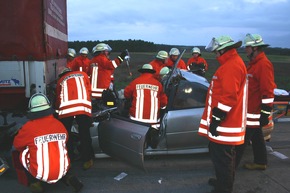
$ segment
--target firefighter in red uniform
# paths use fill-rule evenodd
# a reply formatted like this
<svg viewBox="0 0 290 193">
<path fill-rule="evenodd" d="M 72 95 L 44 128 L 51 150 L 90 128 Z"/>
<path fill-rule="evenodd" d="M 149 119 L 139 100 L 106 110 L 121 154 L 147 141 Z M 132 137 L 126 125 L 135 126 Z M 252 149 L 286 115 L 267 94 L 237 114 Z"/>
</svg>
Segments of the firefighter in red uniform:
<svg viewBox="0 0 290 193">
<path fill-rule="evenodd" d="M 187 69 L 197 73 L 198 74 L 202 76 L 204 76 L 206 71 L 208 70 L 208 65 L 206 61 L 202 56 L 201 58 L 201 52 L 199 48 L 197 47 L 193 47 L 192 52 L 192 57 L 188 59 L 187 64 Z"/>
<path fill-rule="evenodd" d="M 80 55 L 74 59 L 74 62 L 71 68 L 69 68 L 73 71 L 82 71 L 86 73 L 87 74 L 89 73 L 90 67 L 90 59 L 88 58 L 88 54 L 89 52 L 87 48 L 85 47 L 84 47 L 80 49 L 79 53 Z"/>
<path fill-rule="evenodd" d="M 76 53 L 75 49 L 71 48 L 68 48 L 67 57 L 67 62 L 66 67 L 72 69 L 74 68 L 74 61 L 76 54 Z"/>
<path fill-rule="evenodd" d="M 242 42 L 241 41 L 234 43 L 230 36 L 222 36 L 218 38 L 213 38 L 209 45 L 205 48 L 215 53 L 220 66 L 214 74 L 207 94 L 205 110 L 202 116 L 198 133 L 202 136 L 206 137 L 210 140 L 209 147 L 210 155 L 215 169 L 216 179 L 214 178 L 209 179 L 209 184 L 214 186 L 214 190 L 211 192 L 220 193 L 230 193 L 233 191 L 233 187 L 235 172 L 235 146 L 244 143 L 245 127 L 246 121 L 247 95 L 247 76 L 246 67 L 243 61 L 235 49 L 241 46 Z"/>
<path fill-rule="evenodd" d="M 154 78 L 153 74 L 156 72 L 150 64 L 144 64 L 141 69 L 137 70 L 142 74 L 137 78 L 132 81 L 124 90 L 124 97 L 128 100 L 132 101 L 129 111 L 130 118 L 133 120 L 151 124 L 151 128 L 149 132 L 149 136 L 150 140 L 146 142 L 153 148 L 156 148 L 159 133 L 158 129 L 160 125 L 160 110 L 165 108 L 167 104 L 167 97 L 163 90 L 162 84 L 158 80 Z"/>
<path fill-rule="evenodd" d="M 167 67 L 172 68 L 174 66 L 175 62 L 178 58 L 179 54 L 180 56 L 180 51 L 176 48 L 172 48 L 169 53 L 169 57 L 167 63 Z M 187 70 L 187 66 L 184 61 L 185 60 L 180 59 L 177 65 L 177 68 L 185 70 Z"/>
<path fill-rule="evenodd" d="M 251 170 L 257 169 L 260 170 L 265 170 L 267 166 L 267 153 L 264 139 L 262 129 L 262 127 L 269 123 L 269 116 L 271 115 L 272 107 L 274 99 L 274 88 L 276 88 L 276 85 L 274 81 L 274 74 L 273 65 L 266 56 L 263 49 L 269 45 L 264 43 L 262 37 L 257 34 L 247 34 L 244 40 L 244 44 L 246 53 L 250 61 L 247 69 L 249 80 L 248 102 L 247 119 L 247 128 L 246 132 L 245 143 L 237 148 L 237 167 L 247 144 L 251 141 L 253 150 L 254 158 L 254 162 L 245 164 L 244 167 Z"/>
<path fill-rule="evenodd" d="M 159 75 L 158 75 L 160 71 L 163 67 L 167 66 L 167 62 L 168 58 L 169 57 L 167 52 L 163 50 L 160 50 L 157 54 L 154 60 L 151 61 L 150 64 L 156 72 L 155 78 L 156 76 L 157 80 Z"/>
<path fill-rule="evenodd" d="M 29 102 L 29 111 L 27 116 L 30 120 L 25 124 L 23 126 L 15 137 L 13 145 L 20 154 L 19 159 L 26 171 L 29 187 L 32 192 L 43 192 L 41 181 L 48 183 L 55 183 L 61 179 L 62 179 L 73 187 L 75 191 L 79 191 L 84 186 L 73 174 L 69 174 L 70 162 L 67 152 L 66 143 L 68 139 L 68 134 L 66 129 L 61 122 L 54 118 L 53 114 L 54 112 L 50 106 L 49 101 L 45 95 L 38 93 L 32 96 Z"/>
<path fill-rule="evenodd" d="M 110 46 L 108 44 L 102 43 L 98 43 L 92 50 L 94 56 L 90 62 L 91 69 L 90 70 L 91 81 L 92 97 L 98 101 L 102 100 L 102 92 L 107 89 L 111 87 L 112 89 L 113 85 L 113 82 L 112 82 L 114 70 L 123 62 L 124 58 L 128 55 L 127 51 L 123 51 L 120 55 L 113 60 L 109 60 L 109 55 L 112 50 Z"/>
<path fill-rule="evenodd" d="M 72 136 L 72 132 L 71 130 L 74 120 L 75 120 L 78 125 L 78 129 L 80 141 L 80 149 L 81 157 L 84 162 L 83 169 L 89 169 L 93 164 L 93 155 L 92 142 L 90 134 L 90 129 L 92 121 L 91 118 L 91 113 L 92 109 L 91 104 L 91 90 L 90 81 L 87 74 L 81 71 L 72 71 L 66 67 L 59 76 L 57 83 L 56 92 L 56 101 L 55 105 L 58 112 L 58 117 L 63 124 L 66 128 L 70 136 Z M 68 147 L 68 152 L 71 160 L 74 160 L 74 151 L 73 136 L 68 141 L 67 145 Z"/>
</svg>

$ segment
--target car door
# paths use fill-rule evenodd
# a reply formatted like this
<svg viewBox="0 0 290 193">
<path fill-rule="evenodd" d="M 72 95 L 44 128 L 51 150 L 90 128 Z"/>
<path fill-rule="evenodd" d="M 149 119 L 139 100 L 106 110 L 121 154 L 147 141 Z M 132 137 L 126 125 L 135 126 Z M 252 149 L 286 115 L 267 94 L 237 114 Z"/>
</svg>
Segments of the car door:
<svg viewBox="0 0 290 193">
<path fill-rule="evenodd" d="M 150 125 L 131 120 L 117 115 L 112 115 L 109 119 L 101 122 L 98 127 L 99 141 L 100 146 L 102 151 L 114 158 L 119 159 L 131 164 L 140 168 L 144 168 L 144 150 L 146 138 L 146 135 L 149 129 Z"/>
<path fill-rule="evenodd" d="M 208 87 L 198 82 L 193 82 L 185 79 L 181 79 L 176 85 L 174 89 L 171 89 L 170 98 L 170 103 L 168 107 L 168 112 L 166 116 L 166 122 L 165 120 L 166 127 L 167 149 L 193 149 L 198 148 L 207 147 L 208 141 L 207 139 L 198 135 L 198 130 L 200 122 L 204 109 L 206 97 Z"/>
</svg>

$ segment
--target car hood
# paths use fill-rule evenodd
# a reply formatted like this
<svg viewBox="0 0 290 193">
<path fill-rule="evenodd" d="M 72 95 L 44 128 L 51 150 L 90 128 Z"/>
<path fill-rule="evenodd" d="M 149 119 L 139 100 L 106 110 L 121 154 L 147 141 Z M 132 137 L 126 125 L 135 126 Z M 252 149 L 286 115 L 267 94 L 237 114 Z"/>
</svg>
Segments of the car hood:
<svg viewBox="0 0 290 193">
<path fill-rule="evenodd" d="M 184 70 L 177 69 L 175 74 L 171 76 L 174 76 L 172 77 L 180 76 L 187 80 L 191 82 L 197 82 L 208 87 L 209 85 L 209 83 L 206 78 L 203 77 L 188 71 Z"/>
</svg>

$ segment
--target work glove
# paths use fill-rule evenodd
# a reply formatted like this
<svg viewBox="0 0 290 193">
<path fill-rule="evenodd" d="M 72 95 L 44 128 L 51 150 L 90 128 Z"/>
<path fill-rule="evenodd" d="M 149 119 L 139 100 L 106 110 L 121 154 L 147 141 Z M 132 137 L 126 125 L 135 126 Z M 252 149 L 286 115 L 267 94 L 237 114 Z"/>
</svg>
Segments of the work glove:
<svg viewBox="0 0 290 193">
<path fill-rule="evenodd" d="M 59 113 L 58 115 L 59 110 L 57 109 L 56 108 L 53 112 L 53 117 L 57 119 L 58 119 L 58 117 Z"/>
<path fill-rule="evenodd" d="M 93 63 L 89 65 L 91 66 L 89 67 L 94 67 L 98 66 L 98 63 Z"/>
<path fill-rule="evenodd" d="M 269 117 L 271 113 L 272 109 L 272 108 L 264 104 L 261 105 L 261 110 L 259 122 L 260 122 L 260 127 L 262 127 L 269 124 Z"/>
<path fill-rule="evenodd" d="M 118 59 L 121 61 L 119 62 L 123 62 L 124 58 L 129 55 L 128 54 L 128 53 L 125 49 L 124 51 L 122 51 L 118 57 Z"/>
<path fill-rule="evenodd" d="M 102 99 L 104 103 L 105 106 L 115 106 L 116 104 L 116 100 L 117 98 L 115 94 L 111 89 L 107 88 L 108 89 L 103 90 L 102 95 Z"/>
<path fill-rule="evenodd" d="M 217 128 L 223 120 L 224 120 L 226 116 L 226 112 L 222 111 L 222 110 L 216 107 L 214 107 L 212 111 L 212 117 L 210 125 L 209 130 L 212 135 L 218 137 L 216 136 L 220 136 L 219 135 L 217 131 Z"/>
<path fill-rule="evenodd" d="M 202 63 L 201 62 L 200 67 L 203 71 L 205 69 L 205 65 L 206 64 Z"/>
<path fill-rule="evenodd" d="M 194 62 L 190 64 L 190 66 L 192 69 L 190 70 L 194 70 L 197 66 L 197 63 L 194 63 Z"/>
</svg>

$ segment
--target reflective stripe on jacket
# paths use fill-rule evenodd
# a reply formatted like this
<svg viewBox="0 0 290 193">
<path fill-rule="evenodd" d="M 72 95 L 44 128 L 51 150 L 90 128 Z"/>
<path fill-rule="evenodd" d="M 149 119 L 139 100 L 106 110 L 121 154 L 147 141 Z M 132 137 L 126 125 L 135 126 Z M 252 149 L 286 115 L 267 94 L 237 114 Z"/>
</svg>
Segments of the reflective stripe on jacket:
<svg viewBox="0 0 290 193">
<path fill-rule="evenodd" d="M 73 71 L 82 71 L 86 73 L 87 74 L 89 73 L 90 61 L 88 58 L 81 55 L 77 57 L 74 60 L 74 69 L 70 69 Z"/>
<path fill-rule="evenodd" d="M 91 117 L 91 87 L 89 79 L 86 73 L 79 71 L 72 71 L 74 72 L 69 72 L 65 74 L 58 80 L 56 90 L 57 99 L 56 102 L 56 107 L 58 111 L 59 118 L 63 118 L 76 115 L 85 114 Z"/>
<path fill-rule="evenodd" d="M 67 60 L 66 67 L 71 69 L 73 72 L 74 70 L 73 71 L 74 67 L 75 69 L 74 64 L 75 66 L 74 59 L 70 60 Z"/>
<path fill-rule="evenodd" d="M 245 130 L 246 123 L 247 101 L 247 78 L 246 69 L 245 65 L 243 61 L 240 57 L 235 49 L 231 49 L 216 59 L 218 59 L 220 66 L 217 70 L 213 76 L 207 95 L 206 104 L 198 132 L 200 135 L 205 136 L 210 140 L 217 143 L 221 144 L 232 145 L 238 145 L 244 143 Z M 219 135 L 218 137 L 212 136 L 209 130 L 212 114 L 212 110 L 215 106 L 227 113 L 226 117 L 217 128 Z"/>
<path fill-rule="evenodd" d="M 260 119 L 261 105 L 264 104 L 270 106 L 272 106 L 274 99 L 274 88 L 276 88 L 276 85 L 274 81 L 274 72 L 272 63 L 269 61 L 264 52 L 262 52 L 257 55 L 255 59 L 250 62 L 248 68 L 247 66 L 247 71 L 249 80 L 248 103 L 247 126 L 247 127 L 252 128 L 260 128 L 259 117 Z"/>
<path fill-rule="evenodd" d="M 208 65 L 205 59 L 199 56 L 195 58 L 195 57 L 188 58 L 190 59 L 187 61 L 187 69 L 190 70 L 189 66 L 193 63 L 197 64 L 198 65 L 204 64 L 205 66 L 205 70 L 208 70 Z"/>
<path fill-rule="evenodd" d="M 91 79 L 91 83 L 92 97 L 100 99 L 102 95 L 103 90 L 109 88 L 115 68 L 116 68 L 121 64 L 120 60 L 116 58 L 117 59 L 112 60 L 108 59 L 107 56 L 101 53 L 93 58 L 90 62 L 91 67 L 90 71 Z"/>
<path fill-rule="evenodd" d="M 31 175 L 40 180 L 49 183 L 54 183 L 61 179 L 64 175 L 65 176 L 69 168 L 70 162 L 67 152 L 66 143 L 68 139 L 68 135 L 66 129 L 61 122 L 56 119 L 51 115 L 41 118 L 29 121 L 20 129 L 18 133 L 15 137 L 13 144 L 16 149 L 20 152 L 20 161 L 24 167 Z"/>
<path fill-rule="evenodd" d="M 165 108 L 167 104 L 167 95 L 163 92 L 163 88 L 160 82 L 153 77 L 153 74 L 149 73 L 144 73 L 130 83 L 124 90 L 124 95 L 126 99 L 132 99 L 132 105 L 130 109 L 130 118 L 137 121 L 148 123 L 158 123 L 160 116 L 160 108 Z"/>
<path fill-rule="evenodd" d="M 187 70 L 187 66 L 184 61 L 185 60 L 180 59 L 177 65 L 177 68 Z M 174 61 L 169 58 L 167 62 L 167 66 L 171 68 L 174 66 L 175 62 L 176 61 Z"/>
</svg>

